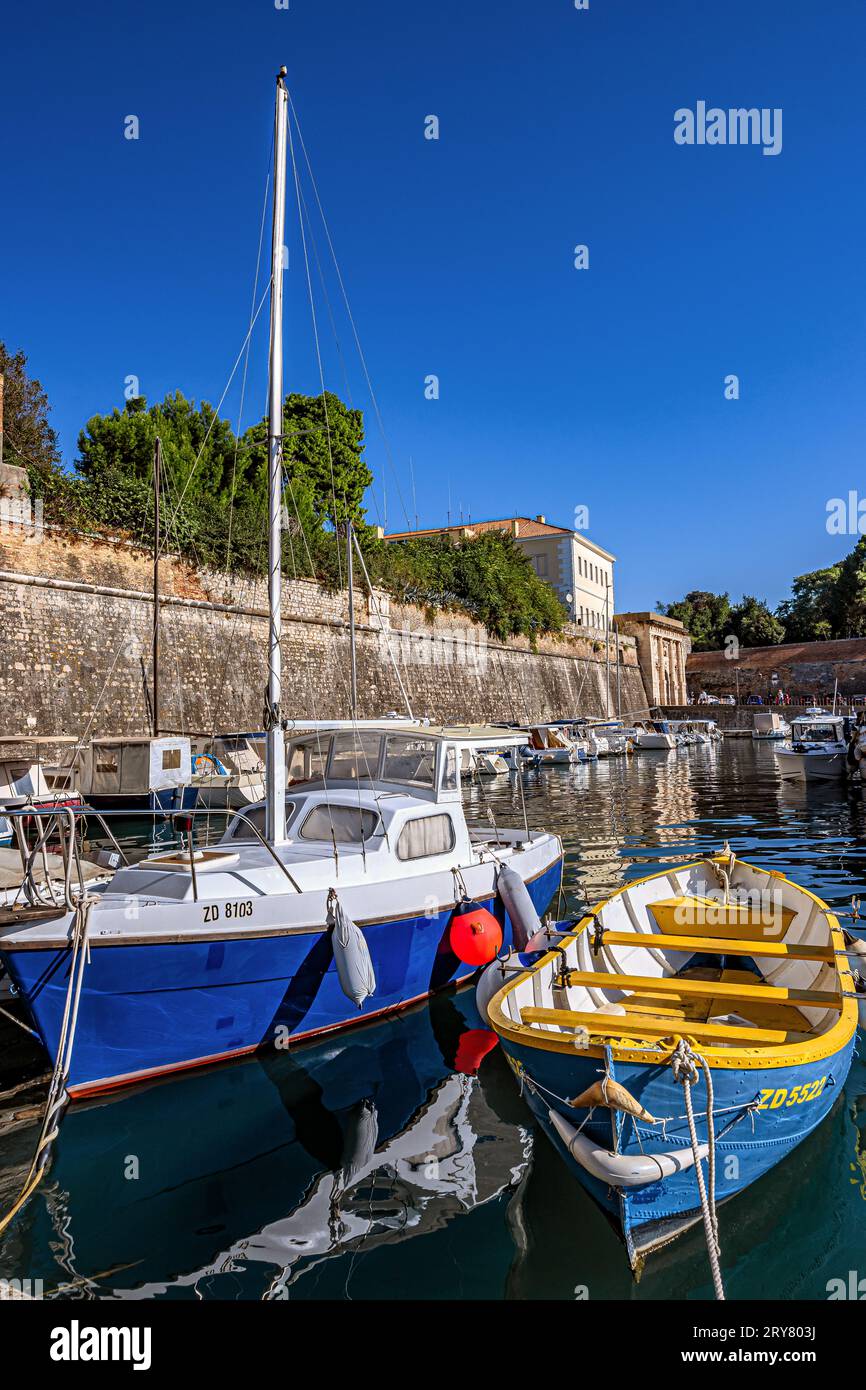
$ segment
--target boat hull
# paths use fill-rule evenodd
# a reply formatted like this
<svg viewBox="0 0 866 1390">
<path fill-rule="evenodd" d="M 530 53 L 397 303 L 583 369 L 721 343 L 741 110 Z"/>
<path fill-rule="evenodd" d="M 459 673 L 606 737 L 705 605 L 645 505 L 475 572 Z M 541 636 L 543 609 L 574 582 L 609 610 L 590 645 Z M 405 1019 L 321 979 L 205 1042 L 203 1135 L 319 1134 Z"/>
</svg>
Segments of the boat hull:
<svg viewBox="0 0 866 1390">
<path fill-rule="evenodd" d="M 158 810 L 175 812 L 188 809 L 194 809 L 198 800 L 198 788 L 193 785 L 156 791 L 115 795 L 99 794 L 87 796 L 87 804 L 96 812 L 112 811 L 131 814 L 152 812 Z"/>
<path fill-rule="evenodd" d="M 228 930 L 193 937 L 180 932 L 171 940 L 110 945 L 93 936 L 90 962 L 86 967 L 68 1090 L 75 1097 L 107 1090 L 148 1077 L 251 1052 L 261 1046 L 315 1036 L 386 1014 L 472 977 L 475 968 L 463 964 L 450 950 L 448 936 L 453 904 L 433 911 L 421 880 L 413 913 L 361 922 L 373 964 L 377 988 L 359 1010 L 340 987 L 329 934 L 324 925 L 301 930 L 273 925 L 263 934 Z M 15 985 L 26 1000 L 46 1050 L 55 1057 L 68 985 L 69 949 L 7 948 L 2 954 Z M 527 887 L 537 910 L 543 912 L 560 886 L 562 861 L 558 841 L 550 838 L 543 847 L 526 851 Z M 511 923 L 494 891 L 491 869 L 488 891 L 473 897 L 499 917 L 506 943 L 511 939 Z M 261 904 L 279 913 L 278 902 Z M 289 894 L 290 907 L 300 900 Z"/>
<path fill-rule="evenodd" d="M 580 1183 L 605 1211 L 624 1238 L 633 1269 L 651 1251 L 662 1246 L 702 1218 L 694 1164 L 665 1178 L 632 1187 L 616 1187 L 592 1174 L 567 1147 L 551 1118 L 551 1109 L 604 1150 L 635 1156 L 679 1154 L 688 1166 L 692 1158 L 683 1091 L 668 1065 L 610 1062 L 610 1074 L 654 1117 L 668 1121 L 663 1128 L 613 1110 L 575 1110 L 566 1103 L 597 1082 L 605 1064 L 596 1057 L 572 1055 L 522 1046 L 503 1035 L 502 1045 L 536 1119 Z M 817 1062 L 749 1069 L 712 1067 L 716 1142 L 716 1200 L 719 1205 L 740 1193 L 777 1164 L 821 1124 L 840 1095 L 851 1064 L 855 1036 L 833 1053 Z M 702 1073 L 692 1092 L 699 1145 L 707 1144 L 706 1089 Z"/>
<path fill-rule="evenodd" d="M 774 748 L 778 769 L 783 778 L 798 778 L 810 780 L 837 780 L 847 774 L 847 762 L 845 752 L 825 753 L 802 753 L 779 748 Z"/>
</svg>

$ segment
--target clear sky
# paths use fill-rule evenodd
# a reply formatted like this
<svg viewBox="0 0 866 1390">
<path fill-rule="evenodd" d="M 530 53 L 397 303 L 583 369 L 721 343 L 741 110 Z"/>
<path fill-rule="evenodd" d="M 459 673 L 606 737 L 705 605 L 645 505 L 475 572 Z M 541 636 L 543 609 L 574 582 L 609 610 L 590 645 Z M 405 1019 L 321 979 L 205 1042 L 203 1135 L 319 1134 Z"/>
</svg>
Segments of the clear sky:
<svg viewBox="0 0 866 1390">
<path fill-rule="evenodd" d="M 581 12 L 571 0 L 290 0 L 286 11 L 266 0 L 151 0 L 7 6 L 3 20 L 0 337 L 24 351 L 49 393 L 66 460 L 74 459 L 77 431 L 90 414 L 122 404 L 125 378 L 134 374 L 151 402 L 173 389 L 217 403 L 246 332 L 271 136 L 274 71 L 284 61 L 394 457 L 392 472 L 372 412 L 368 412 L 368 460 L 378 480 L 369 519 L 386 521 L 401 530 L 413 514 L 410 456 L 421 526 L 445 522 L 447 508 L 479 519 L 520 511 L 570 526 L 576 506 L 589 506 L 591 538 L 617 554 L 617 608 L 651 607 L 697 586 L 782 599 L 793 575 L 839 559 L 856 539 L 826 532 L 827 500 L 865 486 L 864 194 L 866 11 L 860 0 L 594 0 Z M 720 107 L 782 108 L 782 152 L 767 157 L 759 146 L 676 145 L 673 112 L 701 101 Z M 290 217 L 286 389 L 319 390 L 297 221 Z M 266 341 L 255 333 L 244 424 L 264 413 Z M 345 395 L 346 382 L 322 301 L 318 302 L 326 385 Z M 345 317 L 333 305 L 354 404 L 369 406 Z M 589 270 L 574 269 L 575 245 L 589 245 Z M 740 400 L 724 399 L 727 375 L 739 376 Z M 425 116 L 439 117 L 439 140 L 424 139 Z M 439 400 L 424 399 L 427 375 L 440 377 Z M 238 378 L 223 409 L 237 424 Z M 139 140 L 124 139 L 126 116 L 139 117 Z"/>
</svg>

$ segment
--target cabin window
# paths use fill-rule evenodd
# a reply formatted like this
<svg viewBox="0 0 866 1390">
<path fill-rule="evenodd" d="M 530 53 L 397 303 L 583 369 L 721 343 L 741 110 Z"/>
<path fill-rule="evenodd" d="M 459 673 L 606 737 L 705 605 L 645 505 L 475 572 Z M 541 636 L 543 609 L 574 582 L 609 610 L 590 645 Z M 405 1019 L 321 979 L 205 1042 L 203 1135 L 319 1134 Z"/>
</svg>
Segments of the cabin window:
<svg viewBox="0 0 866 1390">
<path fill-rule="evenodd" d="M 162 770 L 169 770 L 180 769 L 181 765 L 181 750 L 178 748 L 165 750 L 162 753 Z"/>
<path fill-rule="evenodd" d="M 408 735 L 387 735 L 385 742 L 385 753 L 382 777 L 384 781 L 401 783 L 432 789 L 434 785 L 436 754 L 436 744 L 434 740 Z"/>
<path fill-rule="evenodd" d="M 808 742 L 825 742 L 836 741 L 840 739 L 840 734 L 836 727 L 831 725 L 795 725 L 795 738 Z"/>
<path fill-rule="evenodd" d="M 453 849 L 455 844 L 455 833 L 451 817 L 446 814 L 437 814 L 413 819 L 405 825 L 400 835 L 397 846 L 397 856 L 401 861 L 415 860 L 426 857 L 446 853 Z"/>
<path fill-rule="evenodd" d="M 299 837 L 308 840 L 334 842 L 338 844 L 360 844 L 370 839 L 376 834 L 381 821 L 377 814 L 364 808 L 329 804 L 316 805 L 309 813 L 300 828 Z"/>
<path fill-rule="evenodd" d="M 264 837 L 266 833 L 266 809 L 264 805 L 257 805 L 243 812 L 245 819 L 239 823 L 229 838 L 240 840 L 249 839 L 252 835 L 250 824 Z M 286 800 L 286 823 L 287 831 L 297 809 L 297 804 Z"/>
<path fill-rule="evenodd" d="M 381 734 L 372 731 L 355 730 L 344 733 L 335 734 L 333 741 L 333 748 L 328 769 L 328 775 L 331 779 L 355 781 L 359 779 L 371 780 L 377 778 L 381 741 Z"/>
<path fill-rule="evenodd" d="M 323 779 L 331 740 L 329 736 L 321 737 L 317 736 L 291 744 L 288 751 L 287 770 L 287 785 Z"/>
<path fill-rule="evenodd" d="M 117 773 L 118 769 L 117 758 L 106 759 L 104 758 L 97 761 L 95 770 L 99 773 L 110 774 Z"/>
<path fill-rule="evenodd" d="M 442 786 L 444 790 L 457 790 L 459 785 L 458 779 L 457 756 L 456 748 L 449 744 L 446 749 Z"/>
</svg>

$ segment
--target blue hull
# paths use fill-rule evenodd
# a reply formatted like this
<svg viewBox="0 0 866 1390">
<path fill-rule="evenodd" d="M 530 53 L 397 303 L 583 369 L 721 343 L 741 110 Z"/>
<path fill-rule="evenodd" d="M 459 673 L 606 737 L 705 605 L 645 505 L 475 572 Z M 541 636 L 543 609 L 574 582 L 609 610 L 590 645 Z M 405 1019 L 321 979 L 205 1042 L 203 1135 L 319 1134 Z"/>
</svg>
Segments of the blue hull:
<svg viewBox="0 0 866 1390">
<path fill-rule="evenodd" d="M 569 1153 L 550 1120 L 551 1107 L 601 1148 L 635 1156 L 680 1150 L 691 1155 L 682 1085 L 674 1080 L 670 1065 L 611 1062 L 609 1073 L 657 1119 L 666 1119 L 665 1126 L 648 1124 L 620 1112 L 597 1108 L 590 1119 L 588 1109 L 572 1109 L 564 1100 L 579 1095 L 605 1073 L 603 1060 L 526 1047 L 504 1037 L 501 1041 L 516 1071 L 528 1078 L 523 1093 L 540 1124 L 575 1176 L 622 1231 L 633 1267 L 650 1250 L 666 1243 L 701 1218 L 696 1177 L 693 1167 L 643 1186 L 614 1188 L 593 1176 Z M 777 1164 L 822 1122 L 840 1095 L 851 1064 L 856 1034 L 837 1052 L 813 1063 L 749 1070 L 713 1068 L 716 1151 L 716 1198 L 718 1205 L 737 1195 Z M 705 1081 L 702 1073 L 692 1092 L 699 1144 L 707 1141 Z"/>
<path fill-rule="evenodd" d="M 182 810 L 194 809 L 198 799 L 198 787 L 185 786 L 135 794 L 91 795 L 86 803 L 96 811 L 120 811 L 132 814 L 159 811 L 178 812 Z"/>
<path fill-rule="evenodd" d="M 154 1075 L 253 1051 L 258 1047 L 349 1026 L 404 1006 L 471 977 L 475 972 L 452 955 L 447 941 L 451 912 L 369 924 L 364 929 L 378 987 L 359 1011 L 340 988 L 328 932 L 122 946 L 94 946 L 85 973 L 69 1085 L 70 1095 L 93 1093 Z M 27 1001 L 43 1043 L 53 1058 L 56 1054 L 68 982 L 68 950 L 11 950 L 4 955 L 12 979 Z M 561 859 L 527 885 L 537 910 L 542 914 L 561 883 Z M 494 896 L 478 900 L 502 920 L 506 944 L 512 939 L 509 919 Z"/>
</svg>

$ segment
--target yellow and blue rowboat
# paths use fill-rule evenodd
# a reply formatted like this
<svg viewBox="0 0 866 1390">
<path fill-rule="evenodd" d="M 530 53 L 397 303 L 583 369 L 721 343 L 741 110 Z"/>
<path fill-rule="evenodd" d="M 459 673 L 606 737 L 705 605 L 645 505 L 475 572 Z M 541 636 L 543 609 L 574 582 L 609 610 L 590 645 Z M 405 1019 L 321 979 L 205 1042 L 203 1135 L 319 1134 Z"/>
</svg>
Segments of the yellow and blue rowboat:
<svg viewBox="0 0 866 1390">
<path fill-rule="evenodd" d="M 633 1270 L 646 1255 L 700 1220 L 716 1222 L 706 1203 L 727 1201 L 768 1171 L 820 1124 L 840 1094 L 851 1065 L 859 1006 L 841 928 L 825 903 L 781 874 L 738 861 L 729 851 L 626 884 L 575 925 L 529 943 L 550 948 L 488 967 L 502 984 L 489 1003 L 488 1015 L 534 1114 L 582 1183 L 616 1222 L 624 1237 Z"/>
</svg>

